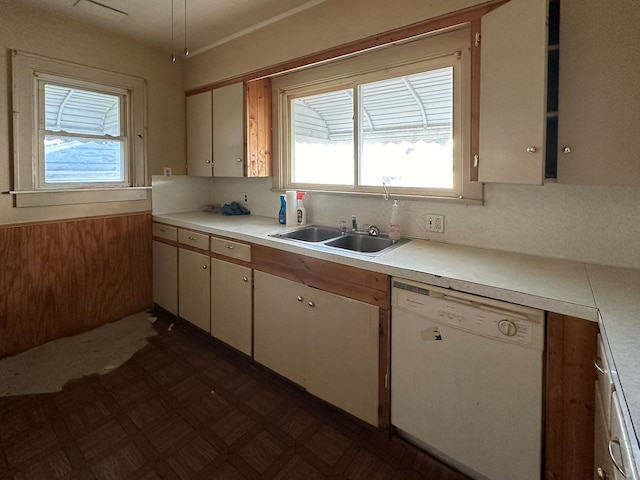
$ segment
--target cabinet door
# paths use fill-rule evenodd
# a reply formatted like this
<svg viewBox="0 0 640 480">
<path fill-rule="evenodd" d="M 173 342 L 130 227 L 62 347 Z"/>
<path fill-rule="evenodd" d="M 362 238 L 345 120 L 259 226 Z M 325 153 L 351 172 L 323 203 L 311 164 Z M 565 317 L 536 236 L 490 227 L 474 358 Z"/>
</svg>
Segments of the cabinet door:
<svg viewBox="0 0 640 480">
<path fill-rule="evenodd" d="M 213 175 L 217 177 L 244 177 L 244 87 L 242 83 L 238 83 L 212 90 L 213 120 Z"/>
<path fill-rule="evenodd" d="M 267 367 L 300 385 L 305 386 L 305 365 L 306 361 L 305 328 L 307 311 L 304 307 L 305 303 L 306 287 L 298 283 L 259 271 L 254 271 L 254 359 Z"/>
<path fill-rule="evenodd" d="M 212 144 L 212 94 L 210 91 L 186 97 L 187 149 L 187 157 L 188 175 L 193 176 L 212 176 L 213 157 Z"/>
<path fill-rule="evenodd" d="M 308 287 L 303 304 L 306 310 L 303 317 L 306 333 L 306 388 L 311 393 L 373 425 L 378 426 L 378 393 L 379 377 L 378 373 L 379 317 L 378 307 Z"/>
<path fill-rule="evenodd" d="M 178 256 L 177 247 L 153 240 L 153 302 L 174 315 L 178 315 Z"/>
<path fill-rule="evenodd" d="M 492 182 L 530 184 L 541 184 L 544 176 L 544 157 L 546 137 L 546 81 L 547 59 L 547 24 L 548 0 L 512 0 L 482 17 L 480 109 L 479 180 L 483 182 Z"/>
<path fill-rule="evenodd" d="M 594 480 L 604 480 L 613 478 L 613 465 L 608 451 L 609 437 L 609 418 L 605 415 L 600 390 L 596 387 L 595 398 L 595 415 L 594 438 Z"/>
<path fill-rule="evenodd" d="M 640 18 L 640 2 L 625 0 L 598 1 L 592 0 L 561 0 L 560 5 L 560 55 L 559 86 L 558 183 L 594 185 L 640 185 L 640 136 L 637 131 L 640 124 L 640 89 L 637 82 L 640 77 L 640 30 L 637 23 Z M 570 153 L 563 153 L 563 147 L 570 147 Z"/>
<path fill-rule="evenodd" d="M 185 249 L 179 249 L 179 273 L 178 277 L 179 291 L 179 316 L 207 332 L 210 332 L 210 275 L 209 270 L 211 257 Z"/>
<path fill-rule="evenodd" d="M 211 335 L 239 350 L 247 355 L 251 355 L 252 339 L 252 280 L 250 268 L 216 259 L 211 259 Z"/>
</svg>

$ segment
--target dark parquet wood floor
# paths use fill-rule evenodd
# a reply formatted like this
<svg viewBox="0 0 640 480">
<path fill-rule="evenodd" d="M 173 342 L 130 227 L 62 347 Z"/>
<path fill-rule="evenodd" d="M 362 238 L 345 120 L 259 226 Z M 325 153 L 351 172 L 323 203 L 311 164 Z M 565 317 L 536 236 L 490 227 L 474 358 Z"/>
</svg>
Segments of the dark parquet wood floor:
<svg viewBox="0 0 640 480">
<path fill-rule="evenodd" d="M 196 479 L 301 479 L 400 480 L 407 479 L 462 480 L 466 478 L 396 437 L 375 430 L 316 399 L 234 351 L 181 323 L 169 331 L 170 318 L 161 315 L 156 325 L 159 334 L 122 366 L 104 375 L 93 375 L 69 382 L 59 393 L 0 398 L 0 478 L 23 479 L 156 479 L 173 480 Z"/>
</svg>

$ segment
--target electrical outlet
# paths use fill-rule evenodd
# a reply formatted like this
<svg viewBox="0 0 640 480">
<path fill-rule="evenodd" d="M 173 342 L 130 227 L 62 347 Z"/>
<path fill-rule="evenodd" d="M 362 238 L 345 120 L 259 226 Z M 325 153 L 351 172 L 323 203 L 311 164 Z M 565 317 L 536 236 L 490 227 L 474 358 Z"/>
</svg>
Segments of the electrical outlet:
<svg viewBox="0 0 640 480">
<path fill-rule="evenodd" d="M 170 167 L 165 167 L 164 166 L 163 171 L 164 178 L 170 178 L 172 175 L 172 168 Z"/>
<path fill-rule="evenodd" d="M 248 204 L 249 202 L 249 196 L 247 192 L 243 192 L 243 202 L 244 204 Z"/>
<path fill-rule="evenodd" d="M 444 215 L 430 214 L 426 214 L 425 219 L 425 227 L 427 231 L 439 233 L 444 233 Z"/>
</svg>

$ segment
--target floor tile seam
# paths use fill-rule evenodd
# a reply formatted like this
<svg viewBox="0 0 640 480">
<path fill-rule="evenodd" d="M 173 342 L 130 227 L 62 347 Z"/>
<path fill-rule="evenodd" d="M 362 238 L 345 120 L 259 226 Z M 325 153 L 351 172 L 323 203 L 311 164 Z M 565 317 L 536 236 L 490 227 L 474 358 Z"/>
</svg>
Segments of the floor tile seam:
<svg viewBox="0 0 640 480">
<path fill-rule="evenodd" d="M 295 447 L 286 447 L 278 456 L 277 458 L 273 460 L 261 474 L 261 479 L 272 479 L 276 477 L 284 468 L 291 459 L 295 456 L 296 452 Z"/>
</svg>

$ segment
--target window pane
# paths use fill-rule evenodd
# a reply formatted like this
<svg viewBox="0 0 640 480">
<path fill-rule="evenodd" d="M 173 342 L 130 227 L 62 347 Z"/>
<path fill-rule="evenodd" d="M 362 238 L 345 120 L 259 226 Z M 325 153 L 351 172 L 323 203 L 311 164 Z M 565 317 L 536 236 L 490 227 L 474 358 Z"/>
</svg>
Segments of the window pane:
<svg viewBox="0 0 640 480">
<path fill-rule="evenodd" d="M 299 98 L 292 101 L 291 108 L 293 148 L 292 157 L 292 182 L 297 183 L 307 183 L 333 185 L 353 185 L 354 173 L 354 138 L 353 115 L 353 90 L 348 89 Z"/>
<path fill-rule="evenodd" d="M 45 129 L 52 132 L 65 132 L 78 134 L 105 135 L 119 137 L 121 133 L 120 119 L 121 103 L 121 96 L 93 92 L 76 88 L 50 84 L 46 84 L 44 88 L 45 94 Z"/>
<path fill-rule="evenodd" d="M 422 73 L 366 84 L 360 86 L 360 126 L 362 147 L 359 168 L 360 184 L 367 186 L 380 186 L 384 180 L 389 186 L 453 189 L 453 67 L 448 67 Z"/>
<path fill-rule="evenodd" d="M 46 135 L 44 140 L 45 160 L 44 164 L 45 184 L 69 183 L 124 182 L 124 143 L 119 140 L 100 140 L 77 137 L 70 137 Z"/>
</svg>

